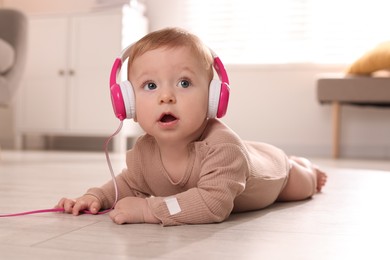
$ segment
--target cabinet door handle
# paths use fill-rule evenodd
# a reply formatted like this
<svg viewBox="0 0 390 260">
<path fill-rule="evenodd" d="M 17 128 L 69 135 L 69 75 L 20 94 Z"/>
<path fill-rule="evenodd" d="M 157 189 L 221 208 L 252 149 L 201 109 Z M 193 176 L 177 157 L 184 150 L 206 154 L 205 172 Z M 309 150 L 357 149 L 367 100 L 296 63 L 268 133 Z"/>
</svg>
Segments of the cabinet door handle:
<svg viewBox="0 0 390 260">
<path fill-rule="evenodd" d="M 60 76 L 64 76 L 65 72 L 64 70 L 60 69 L 58 72 L 58 73 Z"/>
<path fill-rule="evenodd" d="M 75 71 L 72 69 L 70 69 L 68 73 L 71 77 L 72 76 L 75 75 Z"/>
</svg>

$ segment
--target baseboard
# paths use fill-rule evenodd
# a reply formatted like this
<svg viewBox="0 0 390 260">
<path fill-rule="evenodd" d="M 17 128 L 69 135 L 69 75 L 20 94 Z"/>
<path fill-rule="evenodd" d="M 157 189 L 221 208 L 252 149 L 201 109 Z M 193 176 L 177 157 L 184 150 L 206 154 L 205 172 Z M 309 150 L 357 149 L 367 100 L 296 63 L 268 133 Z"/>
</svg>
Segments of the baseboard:
<svg viewBox="0 0 390 260">
<path fill-rule="evenodd" d="M 41 137 L 42 136 L 28 136 L 24 138 L 24 149 L 29 150 L 55 150 L 78 151 L 102 151 L 105 139 L 102 137 L 89 137 L 67 136 Z M 390 159 L 390 146 L 368 145 L 342 145 L 340 148 L 340 157 L 347 159 Z M 332 158 L 332 149 L 331 145 L 302 145 L 280 144 L 273 144 L 286 152 L 286 154 L 291 155 L 302 156 L 310 158 Z M 8 150 L 13 148 L 13 140 L 0 140 L 1 147 Z M 129 138 L 127 142 L 129 150 L 132 147 L 135 139 Z M 109 148 L 112 149 L 112 143 Z"/>
<path fill-rule="evenodd" d="M 342 145 L 340 148 L 340 158 L 351 159 L 390 159 L 390 146 L 380 146 L 358 145 Z M 310 158 L 332 158 L 332 149 L 331 145 L 321 146 L 313 146 L 283 145 L 277 146 L 282 149 L 289 155 L 293 155 L 302 156 Z"/>
</svg>

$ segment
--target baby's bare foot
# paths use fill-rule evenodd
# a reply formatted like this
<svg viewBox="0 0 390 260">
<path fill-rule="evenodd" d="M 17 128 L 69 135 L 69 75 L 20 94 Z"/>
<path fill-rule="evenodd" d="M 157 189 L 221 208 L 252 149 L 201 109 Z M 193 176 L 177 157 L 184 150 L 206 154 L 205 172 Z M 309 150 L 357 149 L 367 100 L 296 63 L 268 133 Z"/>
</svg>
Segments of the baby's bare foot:
<svg viewBox="0 0 390 260">
<path fill-rule="evenodd" d="M 327 174 L 321 170 L 320 170 L 318 166 L 312 163 L 312 162 L 305 158 L 301 157 L 291 156 L 290 158 L 302 166 L 308 169 L 310 171 L 307 171 L 311 174 L 315 175 L 316 179 L 316 188 L 317 192 L 321 192 L 322 189 L 326 183 L 327 179 Z"/>
<path fill-rule="evenodd" d="M 317 192 L 321 192 L 321 191 L 323 187 L 326 183 L 327 179 L 327 174 L 319 169 L 317 166 L 313 166 L 313 168 L 316 174 L 317 184 L 317 188 L 316 186 Z"/>
</svg>

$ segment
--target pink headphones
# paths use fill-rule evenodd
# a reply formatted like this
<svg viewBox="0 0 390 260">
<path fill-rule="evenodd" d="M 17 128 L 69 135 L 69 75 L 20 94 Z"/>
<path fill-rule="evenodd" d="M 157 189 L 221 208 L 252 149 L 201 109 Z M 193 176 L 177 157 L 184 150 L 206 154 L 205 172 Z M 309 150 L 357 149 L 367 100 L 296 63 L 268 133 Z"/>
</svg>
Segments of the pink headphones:
<svg viewBox="0 0 390 260">
<path fill-rule="evenodd" d="M 119 74 L 123 63 L 129 56 L 130 49 L 132 44 L 122 51 L 120 57 L 116 58 L 112 67 L 110 77 L 110 85 L 111 99 L 115 115 L 122 121 L 125 119 L 130 119 L 135 117 L 135 98 L 133 88 L 129 81 L 124 81 L 119 84 L 117 82 L 117 78 Z M 218 75 L 219 79 L 214 79 L 210 82 L 209 91 L 209 97 L 208 118 L 220 118 L 224 116 L 227 110 L 230 92 L 229 81 L 226 71 L 223 64 L 217 55 L 211 50 L 210 50 L 214 60 L 213 66 Z"/>
</svg>

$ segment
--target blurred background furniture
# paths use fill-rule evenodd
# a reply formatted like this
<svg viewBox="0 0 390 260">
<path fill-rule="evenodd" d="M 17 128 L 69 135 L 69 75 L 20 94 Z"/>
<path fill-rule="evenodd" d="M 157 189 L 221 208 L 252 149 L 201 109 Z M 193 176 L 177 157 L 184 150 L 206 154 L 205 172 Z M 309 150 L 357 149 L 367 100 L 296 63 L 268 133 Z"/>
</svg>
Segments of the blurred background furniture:
<svg viewBox="0 0 390 260">
<path fill-rule="evenodd" d="M 53 149 L 61 146 L 65 149 L 86 149 L 91 144 L 91 150 L 102 149 L 103 140 L 112 134 L 118 126 L 119 121 L 113 113 L 108 84 L 109 74 L 115 59 L 121 52 L 123 48 L 146 34 L 147 30 L 147 20 L 142 11 L 128 5 L 74 12 L 64 12 L 60 13 L 52 12 L 44 14 L 28 15 L 29 27 L 29 38 L 27 46 L 27 57 L 25 70 L 15 104 L 16 109 L 14 133 L 15 149 L 30 149 L 30 140 L 36 140 L 39 144 L 37 149 Z M 120 152 L 125 152 L 133 139 L 139 136 L 140 127 L 132 120 L 126 120 L 123 129 L 113 140 L 111 149 Z M 122 70 L 123 79 L 127 78 L 127 69 Z"/>
<path fill-rule="evenodd" d="M 356 105 L 363 106 L 386 107 L 390 107 L 390 77 L 353 76 L 339 75 L 329 75 L 321 77 L 317 81 L 317 96 L 320 103 L 328 103 L 332 105 L 332 114 L 333 134 L 332 152 L 333 158 L 339 158 L 340 154 L 340 142 L 341 120 L 341 109 L 342 105 Z"/>
<path fill-rule="evenodd" d="M 9 105 L 16 92 L 23 73 L 23 71 L 26 59 L 27 37 L 27 32 L 28 28 L 27 17 L 22 12 L 11 9 L 0 9 L 0 106 L 5 107 Z"/>
<path fill-rule="evenodd" d="M 0 9 L 0 107 L 8 107 L 18 88 L 23 72 L 26 59 L 27 39 L 28 24 L 26 15 L 19 11 L 11 9 Z M 1 145 L 0 150 L 1 152 Z"/>
</svg>

